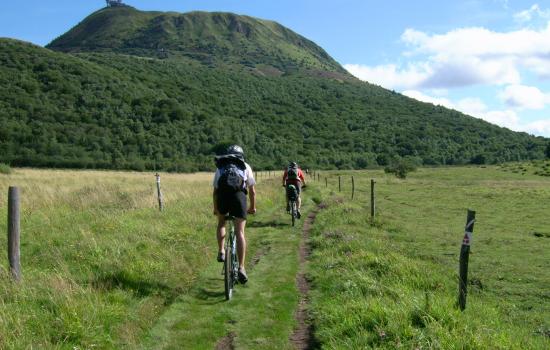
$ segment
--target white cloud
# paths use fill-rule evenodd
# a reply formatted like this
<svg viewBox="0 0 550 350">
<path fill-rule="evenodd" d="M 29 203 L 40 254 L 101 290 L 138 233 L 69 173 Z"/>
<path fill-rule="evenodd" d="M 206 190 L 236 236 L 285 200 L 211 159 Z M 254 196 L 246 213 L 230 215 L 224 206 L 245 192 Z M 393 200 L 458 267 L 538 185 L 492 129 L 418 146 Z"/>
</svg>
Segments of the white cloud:
<svg viewBox="0 0 550 350">
<path fill-rule="evenodd" d="M 525 128 L 520 125 L 520 120 L 516 112 L 512 110 L 496 110 L 492 111 L 487 111 L 474 116 L 484 120 L 491 123 L 517 131 L 526 131 Z"/>
<path fill-rule="evenodd" d="M 347 64 L 343 67 L 359 79 L 378 84 L 389 89 L 400 89 L 412 87 L 419 85 L 423 81 L 431 74 L 429 67 L 416 65 L 410 65 L 402 70 L 397 66 L 392 64 L 384 65 L 380 65 L 372 67 L 368 66 L 353 64 Z"/>
<path fill-rule="evenodd" d="M 542 19 L 550 19 L 550 10 L 542 10 L 539 6 L 538 4 L 533 4 L 529 9 L 521 11 L 515 14 L 514 13 L 514 18 L 517 22 L 522 23 L 524 23 L 532 21 L 533 19 L 538 17 Z"/>
<path fill-rule="evenodd" d="M 424 102 L 431 103 L 435 105 L 439 105 L 444 106 L 448 108 L 455 108 L 453 104 L 449 99 L 441 97 L 432 97 L 421 92 L 416 90 L 407 90 L 402 92 L 402 94 L 411 98 Z"/>
<path fill-rule="evenodd" d="M 489 110 L 480 98 L 465 98 L 460 100 L 456 103 L 446 98 L 435 98 L 418 91 L 410 90 L 402 93 L 407 96 L 418 100 L 424 102 L 432 103 L 436 105 L 441 105 L 445 107 L 457 110 L 466 114 L 509 129 L 517 131 L 528 131 L 527 127 L 520 124 L 520 120 L 517 114 L 514 110 Z"/>
<path fill-rule="evenodd" d="M 505 102 L 510 107 L 521 109 L 544 109 L 546 104 L 550 103 L 550 94 L 546 94 L 542 92 L 536 87 L 521 85 L 511 85 L 506 87 L 503 91 L 499 93 L 499 98 Z"/>
<path fill-rule="evenodd" d="M 403 53 L 403 57 L 407 57 L 410 61 L 404 66 L 393 64 L 374 66 L 352 64 L 344 65 L 347 70 L 361 79 L 389 88 L 398 89 L 450 88 L 477 85 L 521 85 L 521 72 L 527 70 L 542 78 L 550 78 L 550 20 L 544 30 L 524 29 L 507 32 L 497 32 L 478 27 L 456 29 L 443 34 L 430 34 L 413 29 L 406 29 L 400 38 L 409 50 Z"/>
<path fill-rule="evenodd" d="M 545 119 L 547 120 L 540 120 L 529 123 L 526 125 L 525 130 L 526 131 L 533 134 L 538 135 L 542 135 L 548 137 L 550 137 L 550 119 Z"/>
</svg>

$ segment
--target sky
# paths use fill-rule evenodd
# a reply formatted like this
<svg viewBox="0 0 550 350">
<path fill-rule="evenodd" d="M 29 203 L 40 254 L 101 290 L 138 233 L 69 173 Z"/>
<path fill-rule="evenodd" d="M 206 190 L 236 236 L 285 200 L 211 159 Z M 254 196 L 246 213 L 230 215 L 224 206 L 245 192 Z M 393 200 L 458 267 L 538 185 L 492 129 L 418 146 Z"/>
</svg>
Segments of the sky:
<svg viewBox="0 0 550 350">
<path fill-rule="evenodd" d="M 350 72 L 361 79 L 419 100 L 445 106 L 508 128 L 550 138 L 550 0 L 383 0 L 159 0 L 153 1 L 123 0 L 128 4 L 144 11 L 227 11 L 276 21 L 317 43 Z M 91 13 L 105 6 L 104 0 L 68 0 L 48 1 L 38 0 L 12 1 L 2 0 L 0 4 L 0 36 L 19 39 L 43 46 L 67 31 Z"/>
</svg>

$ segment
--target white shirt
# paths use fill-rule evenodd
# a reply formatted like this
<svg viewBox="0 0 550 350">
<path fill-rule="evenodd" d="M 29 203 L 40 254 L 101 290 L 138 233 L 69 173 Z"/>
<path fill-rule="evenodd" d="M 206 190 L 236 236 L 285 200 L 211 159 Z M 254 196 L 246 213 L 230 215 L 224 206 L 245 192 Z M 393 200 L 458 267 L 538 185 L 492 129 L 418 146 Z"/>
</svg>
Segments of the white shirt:
<svg viewBox="0 0 550 350">
<path fill-rule="evenodd" d="M 245 172 L 245 183 L 247 188 L 255 185 L 256 184 L 253 173 L 252 169 L 249 164 L 245 162 L 245 167 L 246 165 Z M 218 181 L 221 175 L 221 173 L 220 169 L 217 169 L 214 176 L 213 185 L 214 188 L 218 188 Z"/>
</svg>

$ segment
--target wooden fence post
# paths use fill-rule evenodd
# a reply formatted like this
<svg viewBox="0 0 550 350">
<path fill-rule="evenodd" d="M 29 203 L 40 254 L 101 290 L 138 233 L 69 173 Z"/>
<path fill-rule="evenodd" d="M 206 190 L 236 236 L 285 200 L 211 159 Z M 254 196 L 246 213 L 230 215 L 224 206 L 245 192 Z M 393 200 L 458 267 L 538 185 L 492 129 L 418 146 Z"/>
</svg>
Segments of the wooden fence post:
<svg viewBox="0 0 550 350">
<path fill-rule="evenodd" d="M 375 208 L 375 180 L 373 179 L 371 179 L 371 220 L 374 220 L 376 211 Z"/>
<path fill-rule="evenodd" d="M 339 192 L 341 192 L 341 176 L 338 177 L 338 182 Z"/>
<path fill-rule="evenodd" d="M 354 197 L 355 185 L 354 180 L 354 176 L 352 176 L 351 179 L 352 189 L 351 198 L 353 201 Z"/>
<path fill-rule="evenodd" d="M 325 177 L 325 187 L 328 188 L 328 179 L 329 178 Z"/>
<path fill-rule="evenodd" d="M 21 278 L 20 251 L 20 195 L 19 188 L 10 186 L 8 192 L 8 257 L 11 274 L 15 281 L 19 281 Z"/>
<path fill-rule="evenodd" d="M 320 182 L 320 175 L 318 172 L 317 177 L 317 181 Z"/>
<path fill-rule="evenodd" d="M 157 191 L 159 207 L 159 211 L 162 211 L 164 207 L 163 202 L 163 198 L 160 185 L 160 176 L 157 172 L 156 175 L 156 177 Z"/>
<path fill-rule="evenodd" d="M 465 229 L 465 233 L 462 244 L 460 253 L 459 270 L 459 290 L 458 303 L 461 310 L 465 310 L 466 306 L 467 289 L 468 273 L 468 267 L 470 248 L 474 226 L 475 220 L 475 211 L 470 210 L 468 209 L 467 213 L 467 217 Z"/>
</svg>

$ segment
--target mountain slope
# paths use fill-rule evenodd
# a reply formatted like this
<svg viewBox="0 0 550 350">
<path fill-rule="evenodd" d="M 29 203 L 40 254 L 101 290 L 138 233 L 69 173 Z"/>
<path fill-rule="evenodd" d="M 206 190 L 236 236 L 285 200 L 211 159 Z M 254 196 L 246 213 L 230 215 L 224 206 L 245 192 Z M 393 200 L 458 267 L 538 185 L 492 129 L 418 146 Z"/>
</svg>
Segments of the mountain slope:
<svg viewBox="0 0 550 350">
<path fill-rule="evenodd" d="M 277 74 L 299 70 L 310 70 L 335 73 L 347 78 L 352 77 L 321 48 L 314 43 L 275 22 L 227 13 L 192 12 L 183 14 L 171 12 L 143 12 L 130 7 L 103 8 L 89 16 L 65 34 L 51 42 L 47 47 L 54 50 L 66 52 L 91 52 L 106 51 L 162 58 L 189 57 L 211 65 L 241 65 L 261 71 Z"/>
<path fill-rule="evenodd" d="M 423 103 L 366 83 L 318 78 L 299 74 L 277 77 L 265 77 L 219 68 L 209 68 L 192 61 L 151 59 L 124 55 L 91 53 L 68 55 L 14 40 L 0 39 L 0 122 L 0 161 L 20 166 L 72 167 L 193 170 L 212 168 L 212 150 L 224 142 L 235 142 L 243 145 L 250 161 L 258 168 L 278 168 L 292 158 L 308 167 L 327 168 L 359 168 L 386 164 L 392 157 L 411 157 L 425 164 L 453 164 L 495 162 L 543 157 L 543 150 L 548 140 L 510 131 L 448 109 Z"/>
</svg>

